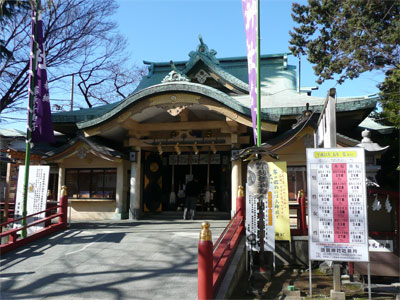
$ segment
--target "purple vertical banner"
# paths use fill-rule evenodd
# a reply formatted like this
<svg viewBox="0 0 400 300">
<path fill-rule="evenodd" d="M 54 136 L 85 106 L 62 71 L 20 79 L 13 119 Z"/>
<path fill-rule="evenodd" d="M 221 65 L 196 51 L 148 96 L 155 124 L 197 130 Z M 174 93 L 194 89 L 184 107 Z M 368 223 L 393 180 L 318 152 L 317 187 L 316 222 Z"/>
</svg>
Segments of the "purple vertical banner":
<svg viewBox="0 0 400 300">
<path fill-rule="evenodd" d="M 249 93 L 252 101 L 251 110 L 253 128 L 254 142 L 257 146 L 257 49 L 258 13 L 258 5 L 257 0 L 242 0 L 242 5 L 244 18 L 246 38 L 247 52 L 248 66 L 249 88 Z"/>
<path fill-rule="evenodd" d="M 35 90 L 30 92 L 30 93 L 34 92 L 34 103 L 31 129 L 32 131 L 31 142 L 49 142 L 51 143 L 55 141 L 51 114 L 49 94 L 44 47 L 43 46 L 43 24 L 40 12 L 35 12 L 33 9 L 31 24 L 32 29 L 31 42 L 31 55 L 30 62 L 31 70 L 29 78 L 29 87 L 33 74 Z M 35 68 L 32 68 L 33 64 L 33 45 L 35 38 L 37 42 L 37 53 L 36 51 L 37 58 L 36 60 L 37 64 Z M 35 33 L 35 13 L 38 13 L 37 36 Z M 31 71 L 34 70 L 35 74 Z"/>
</svg>

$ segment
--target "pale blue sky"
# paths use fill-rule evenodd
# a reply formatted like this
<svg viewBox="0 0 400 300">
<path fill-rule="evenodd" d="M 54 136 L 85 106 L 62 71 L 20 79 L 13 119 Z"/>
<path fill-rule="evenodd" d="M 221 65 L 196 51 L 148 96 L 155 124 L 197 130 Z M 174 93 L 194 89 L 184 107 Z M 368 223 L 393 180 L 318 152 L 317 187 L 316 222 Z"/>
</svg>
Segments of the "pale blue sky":
<svg viewBox="0 0 400 300">
<path fill-rule="evenodd" d="M 118 25 L 118 31 L 127 38 L 129 43 L 128 48 L 133 63 L 141 65 L 144 60 L 156 62 L 183 61 L 187 60 L 189 52 L 195 50 L 199 42 L 198 37 L 200 33 L 208 47 L 217 51 L 216 58 L 246 56 L 244 25 L 241 0 L 116 0 L 120 7 L 114 17 Z M 272 54 L 289 52 L 289 30 L 293 29 L 294 23 L 291 17 L 291 6 L 294 1 L 284 0 L 261 0 L 261 32 L 261 54 Z M 382 74 L 377 72 L 370 74 L 362 74 L 361 78 L 337 86 L 334 80 L 325 83 L 312 93 L 316 96 L 325 97 L 329 88 L 336 87 L 338 97 L 359 96 L 371 94 L 379 92 L 376 86 L 383 78 Z M 316 86 L 316 77 L 313 73 L 312 67 L 303 56 L 302 61 L 301 86 Z M 26 130 L 26 120 L 18 122 L 0 125 L 1 128 L 16 128 L 22 130 Z M 50 99 L 64 98 L 69 99 L 69 91 L 59 93 L 50 87 Z M 288 64 L 297 65 L 298 59 L 290 55 Z M 81 98 L 78 87 L 75 91 L 75 100 Z M 23 117 L 19 113 L 18 118 Z"/>
<path fill-rule="evenodd" d="M 134 62 L 141 64 L 143 60 L 158 62 L 178 61 L 187 60 L 189 52 L 196 49 L 199 42 L 198 37 L 200 33 L 208 47 L 217 51 L 217 58 L 228 57 L 246 56 L 244 25 L 241 0 L 117 0 L 120 7 L 116 16 L 120 32 L 128 38 L 130 51 Z M 261 36 L 261 54 L 269 54 L 289 52 L 289 32 L 295 24 L 291 17 L 291 6 L 294 1 L 284 0 L 261 0 L 260 18 Z M 356 96 L 372 94 L 378 92 L 376 86 L 383 77 L 376 72 L 375 74 L 363 74 L 361 78 L 338 86 L 334 80 L 325 83 L 312 95 L 324 97 L 330 87 L 336 87 L 338 97 Z M 316 77 L 313 73 L 312 67 L 305 58 L 302 58 L 301 86 L 316 86 Z M 298 62 L 297 58 L 289 55 L 289 63 L 297 66 Z M 307 1 L 295 1 L 303 3 Z"/>
</svg>

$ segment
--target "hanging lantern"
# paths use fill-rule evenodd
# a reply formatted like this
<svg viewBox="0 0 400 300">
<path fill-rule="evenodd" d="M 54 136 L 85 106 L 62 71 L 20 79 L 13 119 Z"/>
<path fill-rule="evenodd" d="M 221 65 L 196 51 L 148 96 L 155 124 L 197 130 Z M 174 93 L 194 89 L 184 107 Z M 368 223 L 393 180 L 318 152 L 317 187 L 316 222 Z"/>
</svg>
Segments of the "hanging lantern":
<svg viewBox="0 0 400 300">
<path fill-rule="evenodd" d="M 248 164 L 247 171 L 247 185 L 249 193 L 250 194 L 256 197 L 259 197 L 268 193 L 269 187 L 269 168 L 267 162 L 263 160 L 253 160 Z"/>
</svg>

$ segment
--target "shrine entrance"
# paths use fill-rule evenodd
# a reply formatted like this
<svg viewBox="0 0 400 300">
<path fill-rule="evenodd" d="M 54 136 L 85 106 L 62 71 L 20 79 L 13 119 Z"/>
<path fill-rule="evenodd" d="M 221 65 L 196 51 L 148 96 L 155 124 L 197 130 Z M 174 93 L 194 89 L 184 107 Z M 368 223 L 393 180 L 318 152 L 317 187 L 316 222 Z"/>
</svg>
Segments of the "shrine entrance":
<svg viewBox="0 0 400 300">
<path fill-rule="evenodd" d="M 218 153 L 201 152 L 197 155 L 193 153 L 182 153 L 178 155 L 172 152 L 160 154 L 156 152 L 144 152 L 144 182 L 143 191 L 144 211 L 182 211 L 184 206 L 185 198 L 184 194 L 186 183 L 196 177 L 199 181 L 201 188 L 201 192 L 196 207 L 197 211 L 218 212 L 230 212 L 231 208 L 231 185 L 230 181 L 231 175 L 230 151 L 226 151 Z"/>
</svg>

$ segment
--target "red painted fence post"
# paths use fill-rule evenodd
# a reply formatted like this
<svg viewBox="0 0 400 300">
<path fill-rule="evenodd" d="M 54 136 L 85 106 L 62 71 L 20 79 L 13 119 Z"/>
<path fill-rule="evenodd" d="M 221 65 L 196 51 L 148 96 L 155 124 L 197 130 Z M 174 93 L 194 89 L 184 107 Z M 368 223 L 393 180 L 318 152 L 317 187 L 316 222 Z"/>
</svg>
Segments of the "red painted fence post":
<svg viewBox="0 0 400 300">
<path fill-rule="evenodd" d="M 238 214 L 239 218 L 240 216 L 243 217 L 245 216 L 245 199 L 244 190 L 243 186 L 239 186 L 238 188 L 236 202 L 236 211 L 239 212 Z"/>
<path fill-rule="evenodd" d="M 204 300 L 213 299 L 213 250 L 212 237 L 210 229 L 209 230 L 210 224 L 207 222 L 202 222 L 202 229 L 200 233 L 200 238 L 198 248 L 198 300 Z"/>
<path fill-rule="evenodd" d="M 67 228 L 67 220 L 68 220 L 67 216 L 68 206 L 68 201 L 67 188 L 64 184 L 64 186 L 62 186 L 60 201 L 60 204 L 59 213 L 63 214 L 59 217 L 59 224 L 63 224 L 63 226 L 62 226 L 64 229 Z"/>
<path fill-rule="evenodd" d="M 300 215 L 301 219 L 300 226 L 301 233 L 303 236 L 307 236 L 308 234 L 307 230 L 306 215 L 306 204 L 305 200 L 304 191 L 303 190 L 299 190 L 298 195 L 298 201 L 300 205 Z"/>
<path fill-rule="evenodd" d="M 239 218 L 242 217 L 242 222 L 240 226 L 240 230 L 243 231 L 245 226 L 244 219 L 245 221 L 246 210 L 246 206 L 244 190 L 243 186 L 239 186 L 238 189 L 236 201 L 236 211 L 238 212 L 238 216 Z"/>
</svg>

